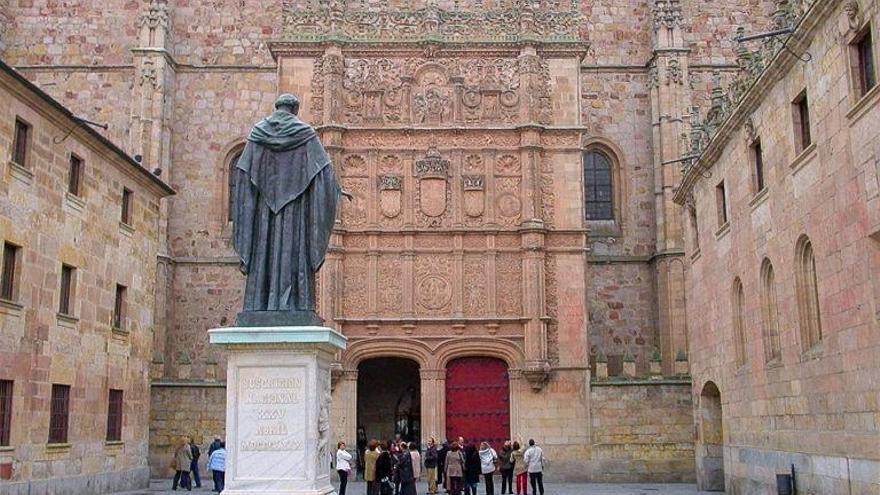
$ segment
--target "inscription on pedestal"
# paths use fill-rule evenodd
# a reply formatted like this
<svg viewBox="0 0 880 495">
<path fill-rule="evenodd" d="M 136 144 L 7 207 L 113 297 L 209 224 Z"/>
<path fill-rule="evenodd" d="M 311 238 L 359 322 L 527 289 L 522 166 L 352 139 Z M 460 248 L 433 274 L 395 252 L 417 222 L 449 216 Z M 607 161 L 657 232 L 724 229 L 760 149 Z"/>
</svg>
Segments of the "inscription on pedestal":
<svg viewBox="0 0 880 495">
<path fill-rule="evenodd" d="M 236 479 L 306 480 L 306 447 L 304 441 L 306 437 L 306 395 L 307 377 L 305 367 L 243 367 L 239 369 L 237 389 L 239 405 L 236 421 L 238 434 Z"/>
</svg>

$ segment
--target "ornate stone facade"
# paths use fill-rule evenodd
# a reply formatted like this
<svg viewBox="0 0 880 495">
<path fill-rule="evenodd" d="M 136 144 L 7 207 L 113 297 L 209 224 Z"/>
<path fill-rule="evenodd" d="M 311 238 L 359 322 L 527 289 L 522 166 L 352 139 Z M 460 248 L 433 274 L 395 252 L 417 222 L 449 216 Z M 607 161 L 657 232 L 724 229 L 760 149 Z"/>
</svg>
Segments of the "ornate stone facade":
<svg viewBox="0 0 880 495">
<path fill-rule="evenodd" d="M 686 378 L 617 383 L 625 365 L 644 377 L 654 369 L 656 348 L 663 376 L 674 376 L 690 346 L 686 313 L 684 230 L 673 196 L 682 172 L 676 160 L 692 148 L 694 106 L 705 116 L 712 103 L 712 85 L 728 88 L 739 69 L 734 35 L 745 18 L 744 31 L 757 32 L 774 23 L 772 2 L 665 0 L 590 1 L 512 0 L 286 0 L 274 2 L 182 2 L 111 0 L 81 5 L 75 19 L 62 7 L 0 0 L 1 55 L 79 114 L 111 124 L 105 134 L 171 182 L 180 193 L 159 210 L 159 261 L 152 341 L 150 462 L 156 476 L 166 475 L 173 436 L 192 433 L 203 444 L 223 427 L 216 403 L 194 412 L 193 404 L 219 400 L 225 357 L 207 344 L 206 329 L 230 324 L 240 307 L 242 279 L 229 240 L 227 173 L 251 125 L 266 113 L 280 90 L 301 95 L 304 118 L 318 127 L 344 185 L 356 198 L 341 208 L 338 227 L 318 282 L 320 308 L 328 322 L 352 338 L 352 346 L 336 363 L 331 421 L 351 446 L 356 432 L 358 365 L 393 355 L 419 364 L 421 434 L 444 437 L 446 365 L 459 357 L 501 357 L 509 368 L 511 436 L 538 438 L 553 459 L 572 458 L 579 462 L 553 464 L 551 476 L 562 478 L 688 480 L 694 472 L 670 456 L 690 458 L 689 427 L 677 419 L 692 407 L 682 395 Z M 583 152 L 604 152 L 612 165 L 612 219 L 585 221 Z M 642 427 L 614 436 L 615 413 L 624 407 Z M 613 376 L 594 389 L 602 365 Z"/>
</svg>

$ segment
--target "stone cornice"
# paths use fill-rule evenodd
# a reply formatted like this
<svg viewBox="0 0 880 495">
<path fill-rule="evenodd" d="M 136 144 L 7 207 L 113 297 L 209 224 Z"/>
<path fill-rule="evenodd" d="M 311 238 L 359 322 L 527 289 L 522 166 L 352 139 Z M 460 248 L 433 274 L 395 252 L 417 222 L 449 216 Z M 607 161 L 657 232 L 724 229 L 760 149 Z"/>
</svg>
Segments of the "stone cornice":
<svg viewBox="0 0 880 495">
<path fill-rule="evenodd" d="M 720 126 L 700 155 L 691 166 L 687 168 L 672 200 L 679 205 L 684 205 L 687 196 L 706 171 L 710 171 L 714 163 L 723 152 L 727 144 L 754 110 L 758 108 L 770 92 L 771 88 L 786 75 L 788 70 L 800 60 L 791 52 L 799 53 L 808 47 L 819 24 L 828 21 L 827 16 L 830 10 L 840 4 L 835 0 L 816 0 L 800 19 L 793 32 L 783 41 L 788 48 L 778 50 L 761 74 L 756 79 Z"/>
<path fill-rule="evenodd" d="M 273 40 L 266 43 L 275 61 L 282 57 L 317 57 L 323 55 L 327 48 L 337 47 L 346 55 L 390 57 L 429 53 L 431 58 L 459 57 L 463 55 L 490 55 L 515 57 L 519 55 L 524 48 L 533 47 L 538 55 L 548 58 L 584 58 L 590 46 L 589 42 L 578 40 L 555 40 L 551 41 L 521 37 L 513 37 L 496 40 L 478 40 L 474 41 L 427 39 L 418 41 L 382 40 L 354 40 L 346 37 L 326 35 L 317 35 L 313 37 Z"/>
</svg>

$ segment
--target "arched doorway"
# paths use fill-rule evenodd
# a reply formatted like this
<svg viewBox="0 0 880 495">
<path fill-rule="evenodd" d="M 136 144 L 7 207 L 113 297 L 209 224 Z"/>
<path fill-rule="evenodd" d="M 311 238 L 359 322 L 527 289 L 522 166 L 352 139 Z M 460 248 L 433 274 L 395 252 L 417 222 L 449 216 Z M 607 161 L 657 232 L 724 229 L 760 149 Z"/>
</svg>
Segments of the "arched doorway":
<svg viewBox="0 0 880 495">
<path fill-rule="evenodd" d="M 420 439 L 421 421 L 421 398 L 419 364 L 411 359 L 392 357 L 368 359 L 358 365 L 357 404 L 357 424 L 359 436 L 362 428 L 366 439 L 391 440 L 399 433 L 404 440 L 418 443 Z"/>
<path fill-rule="evenodd" d="M 446 424 L 447 436 L 450 440 L 463 436 L 467 442 L 475 442 L 488 441 L 495 449 L 500 449 L 504 441 L 510 438 L 510 406 L 509 377 L 507 364 L 503 360 L 481 357 L 467 357 L 451 360 L 447 366 L 446 393 Z"/>
<path fill-rule="evenodd" d="M 725 487 L 724 462 L 724 450 L 722 409 L 720 392 L 715 383 L 710 381 L 705 384 L 701 393 L 699 405 L 699 446 L 697 454 L 697 475 L 699 489 L 707 491 L 724 491 Z"/>
</svg>

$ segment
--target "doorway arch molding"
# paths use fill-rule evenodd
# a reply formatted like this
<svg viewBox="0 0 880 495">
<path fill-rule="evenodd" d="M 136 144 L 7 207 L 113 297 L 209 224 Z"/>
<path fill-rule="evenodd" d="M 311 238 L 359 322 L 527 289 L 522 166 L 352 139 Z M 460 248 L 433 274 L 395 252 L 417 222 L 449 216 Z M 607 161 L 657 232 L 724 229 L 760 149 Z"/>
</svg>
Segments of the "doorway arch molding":
<svg viewBox="0 0 880 495">
<path fill-rule="evenodd" d="M 448 366 L 449 362 L 459 358 L 468 357 L 490 357 L 500 359 L 506 362 L 509 370 L 521 369 L 524 362 L 524 354 L 520 346 L 506 339 L 488 338 L 478 338 L 457 339 L 445 341 L 434 348 L 434 357 L 437 369 L 444 369 Z"/>
<path fill-rule="evenodd" d="M 343 370 L 357 370 L 360 363 L 367 360 L 379 358 L 390 358 L 394 357 L 411 359 L 417 363 L 421 369 L 432 369 L 433 360 L 431 347 L 415 339 L 385 338 L 380 338 L 361 339 L 350 343 L 347 350 L 343 352 L 342 361 Z"/>
<path fill-rule="evenodd" d="M 444 370 L 451 360 L 463 357 L 494 357 L 504 360 L 511 371 L 521 369 L 525 360 L 522 348 L 508 339 L 474 337 L 446 340 L 435 346 L 431 346 L 417 339 L 392 337 L 375 337 L 351 342 L 343 354 L 341 363 L 343 370 L 356 370 L 361 362 L 371 359 L 397 357 L 410 359 L 418 363 L 421 370 Z"/>
</svg>

